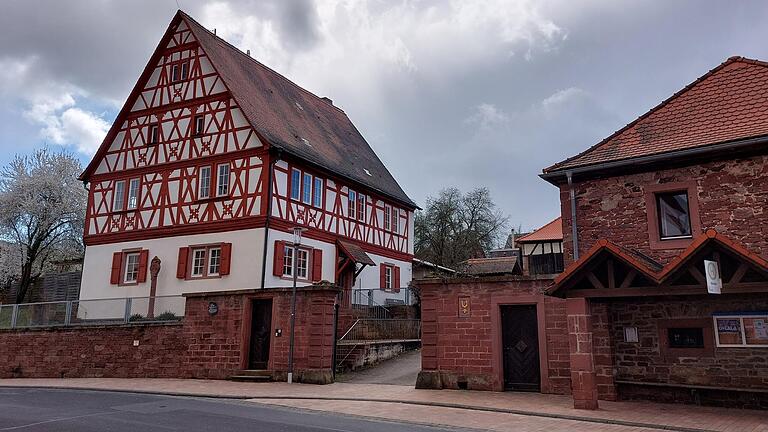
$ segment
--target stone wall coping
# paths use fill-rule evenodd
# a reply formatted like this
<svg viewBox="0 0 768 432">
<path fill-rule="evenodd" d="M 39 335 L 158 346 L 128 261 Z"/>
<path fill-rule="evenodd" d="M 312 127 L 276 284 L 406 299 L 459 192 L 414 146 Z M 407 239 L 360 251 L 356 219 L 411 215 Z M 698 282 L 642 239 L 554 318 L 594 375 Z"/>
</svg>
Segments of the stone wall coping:
<svg viewBox="0 0 768 432">
<path fill-rule="evenodd" d="M 490 276 L 465 276 L 453 277 L 431 278 L 426 278 L 414 280 L 413 283 L 418 286 L 435 285 L 448 285 L 474 283 L 491 283 L 514 282 L 532 282 L 536 281 L 549 282 L 553 282 L 557 274 L 544 274 L 542 275 L 512 275 Z"/>
<path fill-rule="evenodd" d="M 0 329 L 0 332 L 5 333 L 41 332 L 48 331 L 90 330 L 103 329 L 131 328 L 146 327 L 179 327 L 183 326 L 183 320 L 178 321 L 160 322 L 133 322 L 126 324 L 91 324 L 71 325 L 67 326 L 63 325 L 55 325 L 28 327 L 8 328 Z"/>
<path fill-rule="evenodd" d="M 275 288 L 232 290 L 211 291 L 203 292 L 187 293 L 181 294 L 186 298 L 210 297 L 219 296 L 247 295 L 267 293 L 284 293 L 292 291 L 292 287 L 277 287 Z M 330 292 L 337 293 L 341 291 L 341 288 L 333 284 L 327 283 L 329 284 L 318 284 L 306 286 L 301 286 L 297 287 L 297 293 L 312 292 Z"/>
</svg>

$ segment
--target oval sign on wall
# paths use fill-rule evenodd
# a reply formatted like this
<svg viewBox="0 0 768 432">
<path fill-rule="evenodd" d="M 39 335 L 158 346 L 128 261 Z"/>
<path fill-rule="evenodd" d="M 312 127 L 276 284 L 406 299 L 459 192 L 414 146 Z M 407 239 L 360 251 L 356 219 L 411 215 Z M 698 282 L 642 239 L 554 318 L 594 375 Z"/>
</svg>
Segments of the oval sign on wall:
<svg viewBox="0 0 768 432">
<path fill-rule="evenodd" d="M 218 305 L 214 302 L 210 302 L 208 306 L 208 313 L 211 315 L 215 315 L 217 314 L 219 310 Z"/>
</svg>

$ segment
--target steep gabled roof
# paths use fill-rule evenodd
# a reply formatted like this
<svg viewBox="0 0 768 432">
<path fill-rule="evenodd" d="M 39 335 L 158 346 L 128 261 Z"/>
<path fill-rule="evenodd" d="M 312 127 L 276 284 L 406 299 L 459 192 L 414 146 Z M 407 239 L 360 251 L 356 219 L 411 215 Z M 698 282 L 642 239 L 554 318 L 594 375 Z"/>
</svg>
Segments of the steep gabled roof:
<svg viewBox="0 0 768 432">
<path fill-rule="evenodd" d="M 394 200 L 412 207 L 417 206 L 405 193 L 344 112 L 329 102 L 300 87 L 285 77 L 257 61 L 206 29 L 183 11 L 178 11 L 171 24 L 184 20 L 249 122 L 269 146 L 282 149 L 287 153 L 372 189 Z M 92 162 L 80 178 L 87 179 L 97 166 Z M 109 147 L 106 139 L 101 148 Z M 99 159 L 99 152 L 93 159 Z"/>
<path fill-rule="evenodd" d="M 544 175 L 566 170 L 625 160 L 708 146 L 768 135 L 768 63 L 741 57 L 732 57 L 727 60 L 632 122 L 587 150 L 577 155 L 544 169 Z"/>
<path fill-rule="evenodd" d="M 515 240 L 519 243 L 524 243 L 548 241 L 563 241 L 562 218 L 559 217 L 540 228 L 528 234 L 521 236 Z"/>
</svg>

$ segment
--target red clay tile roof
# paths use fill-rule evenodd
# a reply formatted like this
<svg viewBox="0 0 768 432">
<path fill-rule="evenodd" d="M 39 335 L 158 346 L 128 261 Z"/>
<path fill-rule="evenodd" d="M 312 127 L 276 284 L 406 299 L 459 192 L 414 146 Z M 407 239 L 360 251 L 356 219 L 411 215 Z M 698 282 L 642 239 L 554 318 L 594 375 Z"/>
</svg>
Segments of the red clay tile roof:
<svg viewBox="0 0 768 432">
<path fill-rule="evenodd" d="M 511 257 L 483 258 L 470 259 L 460 264 L 459 267 L 460 272 L 472 275 L 493 275 L 516 274 L 521 274 L 521 270 L 519 262 L 516 256 Z"/>
<path fill-rule="evenodd" d="M 344 112 L 327 101 L 300 87 L 285 77 L 262 64 L 206 29 L 186 13 L 179 11 L 171 23 L 171 27 L 180 20 L 184 20 L 250 123 L 269 144 L 297 157 L 315 164 L 343 177 L 350 179 L 410 207 L 416 207 L 415 203 L 408 197 Z M 86 179 L 94 167 L 89 166 L 80 178 Z"/>
<path fill-rule="evenodd" d="M 705 146 L 743 139 L 768 135 L 768 63 L 741 57 L 732 57 L 710 71 L 634 121 L 584 152 L 544 169 L 545 174 L 566 169 L 653 155 Z"/>
<path fill-rule="evenodd" d="M 350 259 L 356 263 L 373 266 L 375 266 L 375 264 L 368 254 L 358 245 L 355 243 L 343 240 L 337 240 L 337 243 L 342 250 Z"/>
<path fill-rule="evenodd" d="M 562 218 L 559 217 L 548 223 L 542 227 L 516 239 L 517 243 L 524 243 L 556 240 L 563 241 Z"/>
</svg>

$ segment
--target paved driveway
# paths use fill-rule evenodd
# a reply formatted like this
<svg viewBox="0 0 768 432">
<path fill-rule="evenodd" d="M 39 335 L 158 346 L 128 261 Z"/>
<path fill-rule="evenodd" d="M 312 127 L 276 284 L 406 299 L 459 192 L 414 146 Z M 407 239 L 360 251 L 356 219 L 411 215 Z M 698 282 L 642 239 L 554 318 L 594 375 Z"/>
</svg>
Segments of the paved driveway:
<svg viewBox="0 0 768 432">
<path fill-rule="evenodd" d="M 410 386 L 415 386 L 417 376 L 421 368 L 421 350 L 416 350 L 407 352 L 370 368 L 358 371 L 348 373 L 337 376 L 337 381 L 352 384 L 384 384 Z"/>
</svg>

